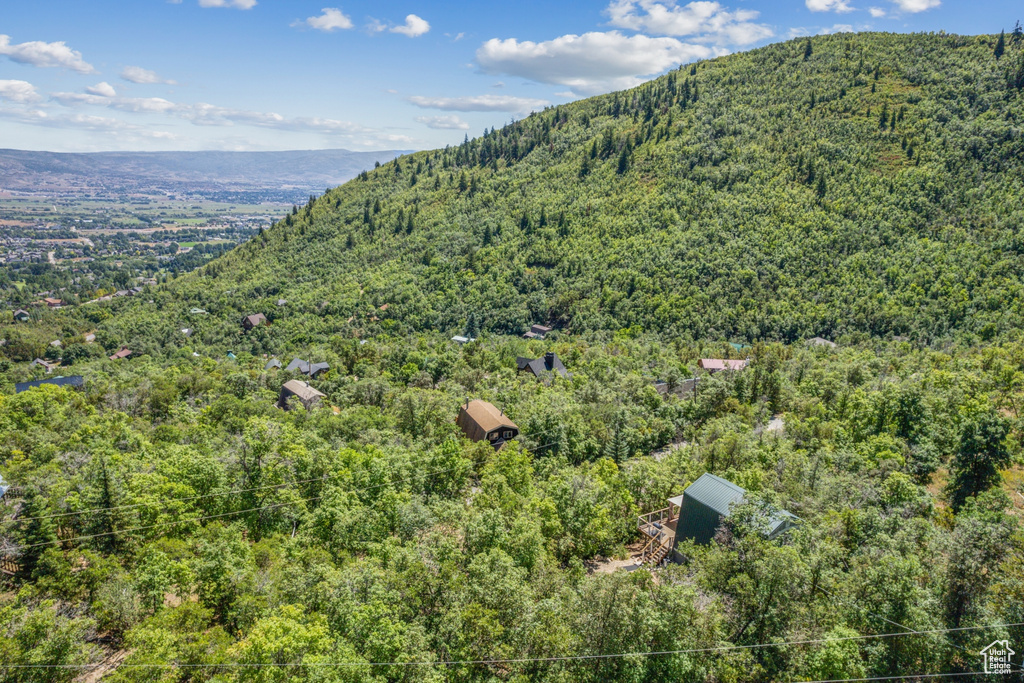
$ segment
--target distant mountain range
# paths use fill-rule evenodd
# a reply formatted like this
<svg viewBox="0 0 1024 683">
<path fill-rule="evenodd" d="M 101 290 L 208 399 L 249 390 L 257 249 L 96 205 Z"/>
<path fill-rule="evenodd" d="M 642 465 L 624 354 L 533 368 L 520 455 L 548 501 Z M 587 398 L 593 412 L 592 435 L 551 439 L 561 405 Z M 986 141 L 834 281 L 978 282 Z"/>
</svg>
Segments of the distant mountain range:
<svg viewBox="0 0 1024 683">
<path fill-rule="evenodd" d="M 0 153 L 0 190 L 115 194 L 129 192 L 151 191 L 198 194 L 208 196 L 221 193 L 270 194 L 297 201 L 310 193 L 322 193 L 326 188 L 338 185 L 373 167 L 377 161 L 384 163 L 405 152 L 400 150 L 357 152 L 340 149 L 269 152 L 128 152 L 64 153 L 2 149 Z"/>
</svg>

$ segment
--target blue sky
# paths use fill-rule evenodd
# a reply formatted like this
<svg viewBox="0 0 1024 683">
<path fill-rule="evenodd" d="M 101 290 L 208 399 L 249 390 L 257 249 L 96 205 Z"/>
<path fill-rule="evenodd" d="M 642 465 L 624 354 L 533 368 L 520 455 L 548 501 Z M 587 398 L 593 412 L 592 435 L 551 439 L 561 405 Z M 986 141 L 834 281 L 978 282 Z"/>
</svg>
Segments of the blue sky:
<svg viewBox="0 0 1024 683">
<path fill-rule="evenodd" d="M 62 151 L 141 150 L 424 149 L 455 143 L 545 106 L 635 85 L 677 65 L 803 35 L 852 30 L 994 33 L 1024 18 L 1024 6 L 1017 0 L 739 0 L 687 2 L 668 0 L 613 0 L 561 3 L 535 1 L 454 3 L 308 0 L 0 0 L 0 147 Z"/>
</svg>

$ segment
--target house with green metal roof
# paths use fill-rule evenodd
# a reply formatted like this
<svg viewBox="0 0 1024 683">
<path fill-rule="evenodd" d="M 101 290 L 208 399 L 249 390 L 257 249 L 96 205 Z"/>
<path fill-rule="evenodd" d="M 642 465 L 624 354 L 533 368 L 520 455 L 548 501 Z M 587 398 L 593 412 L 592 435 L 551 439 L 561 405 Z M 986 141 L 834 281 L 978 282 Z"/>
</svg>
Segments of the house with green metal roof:
<svg viewBox="0 0 1024 683">
<path fill-rule="evenodd" d="M 706 472 L 683 491 L 682 495 L 668 499 L 669 507 L 639 517 L 638 524 L 641 531 L 648 539 L 641 554 L 641 561 L 658 564 L 670 559 L 678 562 L 681 558 L 677 550 L 680 541 L 691 540 L 699 544 L 707 544 L 711 542 L 725 518 L 729 516 L 735 506 L 745 502 L 746 490 L 727 480 Z M 794 525 L 798 518 L 786 511 L 779 511 L 767 520 L 766 536 L 771 540 L 777 538 Z"/>
</svg>

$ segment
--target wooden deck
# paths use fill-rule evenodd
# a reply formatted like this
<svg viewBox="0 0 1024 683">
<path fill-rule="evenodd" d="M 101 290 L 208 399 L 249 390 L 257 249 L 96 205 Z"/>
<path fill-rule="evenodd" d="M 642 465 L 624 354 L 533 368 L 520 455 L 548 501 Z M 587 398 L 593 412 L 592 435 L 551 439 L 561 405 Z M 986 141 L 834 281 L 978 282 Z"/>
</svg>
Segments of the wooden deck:
<svg viewBox="0 0 1024 683">
<path fill-rule="evenodd" d="M 638 521 L 638 527 L 647 540 L 641 553 L 641 563 L 645 564 L 660 565 L 665 563 L 675 544 L 676 529 L 678 522 L 678 508 L 669 507 L 639 516 Z"/>
</svg>

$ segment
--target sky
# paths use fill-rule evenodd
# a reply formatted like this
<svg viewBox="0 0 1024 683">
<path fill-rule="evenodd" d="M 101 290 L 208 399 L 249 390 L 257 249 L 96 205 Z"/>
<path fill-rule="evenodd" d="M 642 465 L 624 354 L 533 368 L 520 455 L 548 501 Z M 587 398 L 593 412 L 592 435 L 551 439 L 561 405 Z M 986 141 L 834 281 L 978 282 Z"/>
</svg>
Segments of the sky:
<svg viewBox="0 0 1024 683">
<path fill-rule="evenodd" d="M 548 106 L 636 85 L 679 65 L 801 36 L 846 31 L 941 31 L 966 34 L 1009 32 L 1024 13 L 1020 0 L 749 0 L 701 1 L 647 0 L 470 2 L 313 0 L 0 0 L 0 148 L 77 152 L 119 150 L 273 150 L 343 148 L 352 150 L 425 149 L 454 144 Z"/>
</svg>

